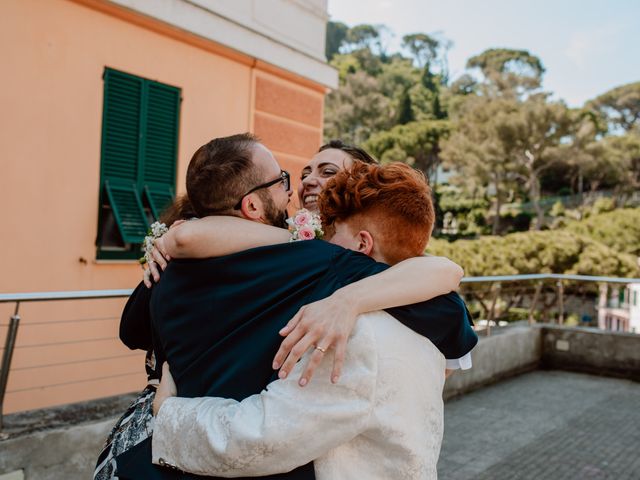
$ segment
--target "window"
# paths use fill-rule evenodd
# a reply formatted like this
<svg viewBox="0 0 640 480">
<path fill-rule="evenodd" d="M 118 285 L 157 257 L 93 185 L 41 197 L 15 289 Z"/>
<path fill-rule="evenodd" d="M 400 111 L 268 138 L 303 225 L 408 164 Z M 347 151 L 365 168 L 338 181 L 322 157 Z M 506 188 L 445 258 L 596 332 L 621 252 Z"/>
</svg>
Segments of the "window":
<svg viewBox="0 0 640 480">
<path fill-rule="evenodd" d="M 637 290 L 634 290 L 633 293 L 633 302 L 632 302 L 634 307 L 637 306 Z"/>
<path fill-rule="evenodd" d="M 174 198 L 181 89 L 114 70 L 106 67 L 104 74 L 104 95 L 101 152 L 100 205 L 97 244 L 97 259 L 134 259 L 140 257 L 140 247 L 150 223 L 155 220 Z"/>
</svg>

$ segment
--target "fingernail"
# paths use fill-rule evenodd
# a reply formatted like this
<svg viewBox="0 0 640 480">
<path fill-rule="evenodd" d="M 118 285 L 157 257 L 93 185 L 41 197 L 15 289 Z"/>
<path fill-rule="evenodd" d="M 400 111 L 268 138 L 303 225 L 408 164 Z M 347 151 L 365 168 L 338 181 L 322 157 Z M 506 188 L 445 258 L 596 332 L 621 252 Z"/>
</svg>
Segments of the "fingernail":
<svg viewBox="0 0 640 480">
<path fill-rule="evenodd" d="M 301 378 L 299 382 L 300 386 L 305 386 L 307 383 L 307 379 L 305 378 Z"/>
<path fill-rule="evenodd" d="M 278 362 L 274 361 L 272 365 L 272 367 L 275 371 L 276 370 L 280 367 L 280 364 Z"/>
<path fill-rule="evenodd" d="M 287 374 L 287 372 L 283 370 L 280 370 L 280 371 L 278 375 L 280 379 L 282 379 L 286 378 Z"/>
<path fill-rule="evenodd" d="M 332 384 L 333 382 L 334 384 L 338 382 L 339 378 L 337 375 L 335 376 L 333 376 L 332 380 Z"/>
</svg>

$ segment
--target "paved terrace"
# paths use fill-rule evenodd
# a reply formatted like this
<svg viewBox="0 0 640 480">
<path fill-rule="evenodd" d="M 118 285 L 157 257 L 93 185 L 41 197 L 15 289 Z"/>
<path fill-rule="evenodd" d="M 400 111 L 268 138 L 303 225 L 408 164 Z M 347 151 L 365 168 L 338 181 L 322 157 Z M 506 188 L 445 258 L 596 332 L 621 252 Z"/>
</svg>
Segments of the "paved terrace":
<svg viewBox="0 0 640 480">
<path fill-rule="evenodd" d="M 640 336 L 587 329 L 539 325 L 534 327 L 516 326 L 496 330 L 492 336 L 483 338 L 474 350 L 474 369 L 451 376 L 445 384 L 445 435 L 439 464 L 440 480 L 527 480 L 606 479 L 617 480 L 640 479 Z M 90 478 L 102 442 L 115 420 L 116 415 L 123 411 L 131 395 L 6 416 L 0 442 L 0 480 L 70 480 Z"/>
<path fill-rule="evenodd" d="M 445 405 L 445 434 L 438 468 L 440 480 L 573 480 L 600 479 L 623 480 L 640 479 L 640 382 L 559 371 L 534 371 L 499 383 L 448 401 Z"/>
</svg>

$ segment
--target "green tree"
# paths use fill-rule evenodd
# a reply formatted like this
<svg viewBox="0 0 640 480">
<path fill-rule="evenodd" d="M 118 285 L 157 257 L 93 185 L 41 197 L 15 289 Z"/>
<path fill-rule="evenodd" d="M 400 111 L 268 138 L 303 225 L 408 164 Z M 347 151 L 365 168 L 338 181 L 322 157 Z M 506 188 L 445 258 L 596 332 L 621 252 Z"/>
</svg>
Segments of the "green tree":
<svg viewBox="0 0 640 480">
<path fill-rule="evenodd" d="M 401 125 L 406 124 L 415 120 L 413 111 L 411 98 L 409 94 L 409 90 L 407 89 L 401 94 L 399 101 L 399 106 L 397 119 L 397 123 Z"/>
<path fill-rule="evenodd" d="M 373 134 L 364 145 L 366 149 L 379 158 L 383 163 L 397 161 L 404 162 L 409 164 L 425 173 L 428 177 L 432 177 L 437 167 L 439 159 L 439 142 L 448 135 L 450 128 L 448 121 L 427 120 L 410 122 L 405 125 L 398 125 L 387 131 L 381 131 Z"/>
<path fill-rule="evenodd" d="M 581 235 L 595 240 L 618 252 L 628 253 L 636 256 L 640 256 L 640 215 L 640 208 L 627 208 L 623 209 L 617 209 L 612 211 L 591 216 L 580 221 L 574 221 L 567 225 L 566 231 Z"/>
<path fill-rule="evenodd" d="M 385 48 L 382 34 L 387 28 L 381 25 L 361 24 L 350 28 L 347 32 L 345 42 L 348 50 L 353 51 L 365 49 L 371 51 L 374 55 L 385 56 Z"/>
<path fill-rule="evenodd" d="M 433 72 L 437 72 L 445 84 L 448 83 L 448 78 L 449 74 L 448 67 L 448 59 L 447 54 L 453 43 L 439 34 L 414 33 L 403 36 L 402 41 L 402 47 L 410 56 L 418 67 Z"/>
<path fill-rule="evenodd" d="M 637 191 L 640 187 L 640 134 L 630 132 L 620 136 L 610 136 L 606 137 L 601 140 L 603 154 L 602 158 L 610 167 L 612 175 L 615 175 L 615 180 L 619 181 L 618 190 Z"/>
<path fill-rule="evenodd" d="M 501 141 L 500 132 L 510 121 L 517 107 L 514 101 L 505 99 L 491 99 L 480 96 L 470 96 L 455 114 L 453 132 L 443 146 L 441 155 L 445 163 L 459 172 L 459 178 L 469 191 L 476 191 L 480 185 L 488 185 L 495 198 L 492 231 L 496 235 L 500 229 L 500 211 L 509 190 L 513 186 L 518 169 L 508 144 Z"/>
<path fill-rule="evenodd" d="M 491 96 L 514 96 L 521 97 L 540 88 L 545 69 L 540 59 L 525 50 L 501 49 L 489 49 L 469 59 L 467 63 L 467 69 L 479 69 L 484 77 L 485 93 Z"/>
<path fill-rule="evenodd" d="M 544 212 L 540 204 L 542 196 L 540 179 L 545 170 L 561 157 L 559 149 L 562 141 L 569 133 L 572 124 L 572 120 L 568 110 L 562 102 L 549 102 L 545 94 L 538 94 L 529 97 L 523 102 L 513 102 L 510 108 L 510 114 L 501 118 L 505 121 L 498 124 L 497 129 L 498 137 L 505 150 L 510 153 L 517 168 L 517 178 L 522 182 L 536 213 L 535 229 L 539 230 L 543 226 L 544 218 Z"/>
<path fill-rule="evenodd" d="M 363 70 L 358 58 L 351 54 L 335 54 L 332 59 L 330 63 L 332 66 L 338 70 L 339 78 L 339 82 L 342 86 L 346 81 L 348 75 L 354 74 L 359 71 Z"/>
<path fill-rule="evenodd" d="M 349 29 L 347 25 L 341 22 L 328 21 L 326 30 L 325 53 L 328 61 L 331 61 L 335 55 L 339 53 L 341 48 L 346 40 Z"/>
<path fill-rule="evenodd" d="M 477 93 L 478 81 L 468 74 L 463 74 L 451 84 L 450 89 L 452 94 L 457 95 L 464 96 Z"/>
<path fill-rule="evenodd" d="M 420 82 L 420 70 L 413 65 L 410 59 L 402 57 L 395 56 L 390 58 L 388 63 L 382 64 L 380 73 L 377 77 L 381 91 L 386 96 L 391 99 L 400 99 L 405 92 L 411 89 Z"/>
<path fill-rule="evenodd" d="M 417 65 L 421 68 L 429 67 L 436 59 L 439 53 L 440 44 L 439 40 L 425 33 L 416 33 L 403 36 L 402 41 L 402 45 L 411 55 Z"/>
<path fill-rule="evenodd" d="M 340 138 L 347 142 L 359 145 L 369 138 L 373 132 L 388 128 L 392 122 L 394 116 L 391 107 L 391 100 L 381 93 L 377 79 L 363 71 L 359 71 L 353 74 L 347 75 L 344 84 L 332 92 L 326 97 L 325 106 L 325 138 Z"/>
<path fill-rule="evenodd" d="M 604 93 L 588 103 L 587 106 L 596 110 L 605 118 L 613 130 L 619 128 L 626 132 L 630 131 L 636 127 L 640 126 L 640 82 L 635 82 L 618 87 Z"/>
<path fill-rule="evenodd" d="M 582 109 L 569 112 L 572 118 L 569 135 L 570 141 L 559 149 L 559 162 L 571 179 L 570 183 L 577 188 L 573 189 L 581 196 L 583 192 L 585 181 L 590 182 L 591 186 L 596 186 L 602 177 L 600 173 L 608 171 L 606 165 L 602 165 L 602 149 L 598 142 L 599 138 L 606 130 L 596 114 L 588 110 Z"/>
<path fill-rule="evenodd" d="M 554 273 L 619 276 L 624 277 L 637 275 L 639 270 L 635 257 L 612 248 L 592 238 L 570 231 L 561 229 L 557 230 L 520 232 L 498 237 L 493 235 L 475 240 L 458 240 L 451 243 L 445 241 L 431 240 L 428 250 L 431 254 L 445 256 L 464 266 L 466 275 L 471 276 L 527 274 L 534 273 Z"/>
</svg>

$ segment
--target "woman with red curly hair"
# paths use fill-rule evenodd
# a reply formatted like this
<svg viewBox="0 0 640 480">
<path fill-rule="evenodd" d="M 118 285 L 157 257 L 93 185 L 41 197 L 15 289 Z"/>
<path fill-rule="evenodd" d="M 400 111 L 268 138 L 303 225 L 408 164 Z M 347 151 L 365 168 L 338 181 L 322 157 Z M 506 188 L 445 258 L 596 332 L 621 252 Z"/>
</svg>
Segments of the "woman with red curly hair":
<svg viewBox="0 0 640 480">
<path fill-rule="evenodd" d="M 324 227 L 333 231 L 331 242 L 353 250 L 359 250 L 381 262 L 393 265 L 412 257 L 420 256 L 425 250 L 433 228 L 435 215 L 430 189 L 423 174 L 405 164 L 397 163 L 382 166 L 372 165 L 356 162 L 350 170 L 338 173 L 328 184 L 320 198 L 319 207 Z"/>
</svg>

